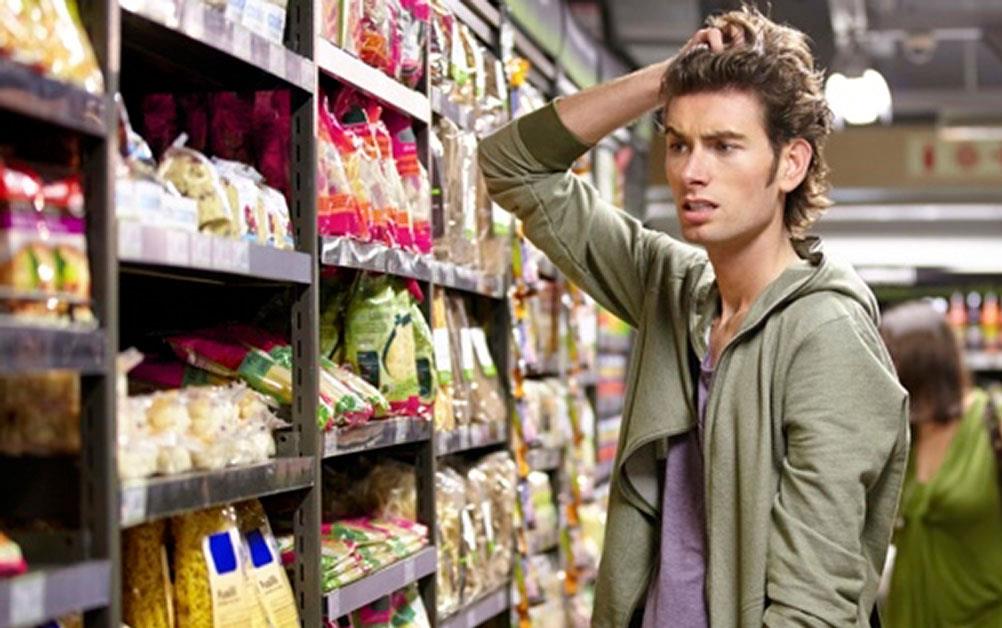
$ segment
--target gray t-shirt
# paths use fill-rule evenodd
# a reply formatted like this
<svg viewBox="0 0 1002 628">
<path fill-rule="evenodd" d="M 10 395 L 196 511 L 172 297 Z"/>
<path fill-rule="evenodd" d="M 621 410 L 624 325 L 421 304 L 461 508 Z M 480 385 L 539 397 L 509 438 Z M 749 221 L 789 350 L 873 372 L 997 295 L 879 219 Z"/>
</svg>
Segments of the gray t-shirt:
<svg viewBox="0 0 1002 628">
<path fill-rule="evenodd" d="M 706 564 L 703 465 L 701 445 L 707 398 L 714 374 L 710 351 L 701 363 L 697 389 L 698 420 L 696 429 L 670 438 L 665 465 L 665 479 L 662 499 L 660 559 L 658 568 L 648 590 L 642 628 L 706 628 L 709 624 L 705 593 L 705 572 Z"/>
</svg>

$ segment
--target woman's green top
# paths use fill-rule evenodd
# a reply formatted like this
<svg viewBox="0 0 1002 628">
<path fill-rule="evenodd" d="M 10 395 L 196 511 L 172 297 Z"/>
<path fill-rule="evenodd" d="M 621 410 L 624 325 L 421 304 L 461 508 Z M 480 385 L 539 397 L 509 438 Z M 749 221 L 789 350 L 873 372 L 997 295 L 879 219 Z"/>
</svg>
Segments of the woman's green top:
<svg viewBox="0 0 1002 628">
<path fill-rule="evenodd" d="M 915 479 L 914 456 L 909 461 L 900 510 L 901 524 L 894 537 L 897 555 L 885 612 L 886 624 L 892 628 L 1002 628 L 1002 517 L 995 455 L 988 438 L 984 417 L 987 394 L 977 389 L 937 473 L 925 484 Z"/>
</svg>

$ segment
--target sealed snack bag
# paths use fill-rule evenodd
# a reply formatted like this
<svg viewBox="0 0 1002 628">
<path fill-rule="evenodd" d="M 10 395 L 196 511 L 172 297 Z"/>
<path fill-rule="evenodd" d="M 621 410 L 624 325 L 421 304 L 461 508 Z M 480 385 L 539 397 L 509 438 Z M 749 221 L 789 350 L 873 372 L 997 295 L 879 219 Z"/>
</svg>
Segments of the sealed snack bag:
<svg viewBox="0 0 1002 628">
<path fill-rule="evenodd" d="M 166 520 L 158 520 L 127 529 L 122 532 L 122 545 L 121 554 L 123 570 L 122 591 L 122 620 L 131 626 L 140 626 L 152 628 L 173 628 L 175 624 L 172 584 L 170 579 L 166 545 Z"/>
<path fill-rule="evenodd" d="M 428 62 L 431 85 L 440 89 L 447 95 L 451 90 L 451 78 L 449 72 L 451 52 L 451 35 L 452 23 L 455 18 L 448 9 L 443 6 L 440 0 L 429 0 L 429 57 Z"/>
<path fill-rule="evenodd" d="M 267 619 L 267 625 L 271 628 L 295 628 L 300 626 L 297 605 L 287 575 L 282 567 L 280 554 L 266 514 L 258 500 L 249 500 L 235 505 L 238 523 L 248 561 L 247 572 L 257 593 L 257 599 Z"/>
<path fill-rule="evenodd" d="M 328 111 L 328 98 L 323 95 L 319 107 L 318 136 L 318 174 L 317 178 L 318 194 L 318 230 L 321 235 L 350 236 L 366 242 L 371 238 L 368 214 L 359 203 L 368 204 L 368 193 L 360 200 L 356 194 L 356 184 L 351 177 L 357 178 L 360 158 L 351 136 L 347 133 Z"/>
<path fill-rule="evenodd" d="M 158 172 L 159 176 L 168 181 L 184 196 L 196 200 L 198 204 L 199 230 L 215 235 L 231 236 L 237 233 L 233 210 L 220 180 L 218 172 L 209 159 L 199 152 L 184 146 L 187 136 L 183 133 L 165 153 Z"/>
<path fill-rule="evenodd" d="M 389 111 L 385 116 L 387 128 L 392 136 L 392 153 L 409 206 L 411 217 L 413 248 L 419 252 L 427 254 L 432 252 L 431 201 L 430 183 L 427 172 L 418 158 L 417 140 L 409 118 Z"/>
<path fill-rule="evenodd" d="M 433 415 L 438 389 L 437 375 L 434 344 L 431 330 L 420 308 L 416 302 L 410 302 L 410 315 L 413 322 L 413 328 L 415 348 L 415 360 L 420 404 L 418 414 L 425 418 L 429 418 Z"/>
<path fill-rule="evenodd" d="M 412 202 L 398 168 L 394 156 L 390 134 L 386 126 L 381 120 L 370 123 L 370 132 L 375 140 L 384 177 L 390 188 L 390 192 L 393 198 L 391 220 L 394 231 L 394 238 L 398 246 L 409 249 L 415 249 L 414 238 Z"/>
<path fill-rule="evenodd" d="M 98 94 L 104 90 L 104 81 L 92 47 L 79 19 L 79 10 L 75 0 L 35 0 L 31 4 L 34 8 L 36 34 L 38 41 L 43 43 L 44 56 L 43 61 L 49 74 L 59 80 L 77 85 L 91 93 Z"/>
<path fill-rule="evenodd" d="M 435 496 L 438 562 L 437 579 L 437 608 L 439 616 L 446 616 L 457 610 L 461 603 L 462 581 L 462 534 L 460 518 L 465 504 L 465 488 L 462 479 L 454 469 L 446 467 L 436 471 L 435 484 Z"/>
<path fill-rule="evenodd" d="M 394 25 L 390 9 L 386 0 L 362 0 L 362 9 L 357 31 L 355 37 L 356 51 L 360 59 L 369 65 L 380 69 L 392 76 L 391 67 L 391 38 Z"/>
<path fill-rule="evenodd" d="M 459 356 L 459 339 L 458 330 L 452 324 L 447 313 L 445 290 L 437 285 L 433 291 L 431 321 L 439 382 L 439 396 L 436 405 L 436 419 L 445 431 L 453 429 L 458 425 L 469 424 L 470 410 L 470 391 L 461 375 Z M 441 417 L 439 406 L 443 406 Z"/>
<path fill-rule="evenodd" d="M 218 626 L 237 626 L 249 624 L 255 599 L 244 578 L 242 545 L 233 506 L 213 508 L 173 518 L 170 523 L 174 540 L 173 556 L 175 599 L 178 626 L 198 628 L 214 628 Z"/>
<path fill-rule="evenodd" d="M 422 76 L 426 35 L 428 28 L 430 16 L 430 10 L 427 0 L 401 0 L 402 10 L 402 35 L 399 74 L 398 79 L 413 90 L 418 84 Z"/>
<path fill-rule="evenodd" d="M 322 361 L 325 369 L 331 373 L 340 381 L 346 385 L 373 408 L 373 417 L 378 418 L 387 416 L 390 412 L 390 405 L 383 394 L 362 377 L 342 365 L 337 365 L 327 361 Z"/>
<path fill-rule="evenodd" d="M 392 611 L 391 625 L 395 628 L 430 628 L 431 624 L 428 614 L 416 585 L 412 584 L 404 589 L 393 593 L 390 599 Z"/>
<path fill-rule="evenodd" d="M 264 207 L 267 224 L 268 244 L 278 249 L 290 250 L 294 248 L 294 241 L 289 208 L 285 197 L 279 190 L 260 183 L 258 187 Z"/>
<path fill-rule="evenodd" d="M 247 241 L 266 244 L 268 240 L 268 219 L 264 199 L 259 186 L 263 180 L 262 175 L 246 164 L 213 158 L 213 162 L 219 173 L 221 183 L 226 193 L 228 202 L 233 213 L 233 221 L 236 226 L 234 236 Z"/>
<path fill-rule="evenodd" d="M 401 301 L 390 277 L 365 275 L 348 309 L 345 325 L 346 357 L 349 363 L 371 384 L 377 387 L 386 397 L 394 414 L 413 414 L 418 403 L 418 388 L 414 349 L 413 322 L 405 302 Z"/>
</svg>

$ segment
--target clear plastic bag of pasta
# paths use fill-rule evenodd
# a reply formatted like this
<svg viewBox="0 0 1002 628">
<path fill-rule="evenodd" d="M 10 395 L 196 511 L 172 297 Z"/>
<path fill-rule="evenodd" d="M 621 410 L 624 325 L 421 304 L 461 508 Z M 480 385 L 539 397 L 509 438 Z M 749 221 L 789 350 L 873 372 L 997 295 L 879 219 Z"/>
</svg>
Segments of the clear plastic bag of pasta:
<svg viewBox="0 0 1002 628">
<path fill-rule="evenodd" d="M 433 287 L 430 323 L 432 328 L 432 340 L 434 352 L 437 381 L 437 389 L 434 407 L 434 422 L 436 431 L 450 431 L 456 428 L 456 420 L 454 412 L 454 389 L 456 374 L 453 364 L 454 357 L 451 346 L 445 314 L 444 289 L 440 287 Z"/>
<path fill-rule="evenodd" d="M 253 606 L 256 602 L 253 592 L 248 586 L 244 573 L 242 545 L 233 506 L 213 508 L 173 518 L 170 523 L 175 546 L 173 552 L 175 604 L 177 614 L 177 625 L 194 628 L 216 628 L 222 626 L 249 625 Z"/>
<path fill-rule="evenodd" d="M 493 572 L 490 568 L 497 548 L 493 525 L 493 504 L 489 494 L 488 477 L 482 468 L 475 466 L 467 470 L 465 488 L 466 492 L 465 509 L 471 513 L 471 518 L 474 524 L 476 533 L 476 548 L 477 558 L 482 574 L 482 592 L 500 584 L 494 577 Z"/>
<path fill-rule="evenodd" d="M 461 562 L 463 569 L 462 599 L 466 602 L 471 601 L 485 591 L 489 585 L 485 568 L 487 543 L 483 524 L 482 497 L 478 486 L 467 477 L 463 477 L 464 507 L 460 514 L 461 544 Z"/>
<path fill-rule="evenodd" d="M 270 628 L 295 628 L 300 625 L 296 601 L 286 573 L 282 566 L 281 559 L 277 544 L 268 519 L 260 502 L 255 499 L 236 504 L 235 508 L 247 558 L 247 574 L 256 593 L 259 605 Z"/>
<path fill-rule="evenodd" d="M 465 487 L 463 479 L 454 469 L 447 467 L 436 472 L 435 482 L 436 498 L 436 522 L 438 539 L 437 608 L 439 616 L 445 616 L 458 609 L 462 599 L 462 579 L 463 575 L 462 550 L 463 543 L 461 517 L 465 503 Z"/>
<path fill-rule="evenodd" d="M 474 411 L 473 392 L 470 381 L 464 374 L 464 367 L 462 357 L 461 329 L 458 322 L 446 300 L 452 297 L 445 297 L 444 289 L 436 288 L 435 297 L 432 306 L 433 325 L 438 329 L 443 329 L 451 349 L 452 370 L 452 384 L 451 395 L 453 402 L 453 413 L 455 425 L 467 425 L 471 422 Z M 440 334 L 444 332 L 434 332 Z"/>
<path fill-rule="evenodd" d="M 400 518 L 412 521 L 417 520 L 416 473 L 414 467 L 392 460 L 380 463 L 372 469 L 366 480 L 366 501 L 373 516 L 384 518 Z"/>
<path fill-rule="evenodd" d="M 131 626 L 149 628 L 173 628 L 175 624 L 174 610 L 166 547 L 166 520 L 159 520 L 126 529 L 122 533 L 121 557 L 123 569 L 122 584 L 122 620 Z"/>
<path fill-rule="evenodd" d="M 509 452 L 498 452 L 485 457 L 478 465 L 487 478 L 486 491 L 491 503 L 491 523 L 494 545 L 489 564 L 489 570 L 495 582 L 503 582 L 512 567 L 515 512 L 515 505 L 518 498 L 517 487 L 516 465 Z"/>
</svg>

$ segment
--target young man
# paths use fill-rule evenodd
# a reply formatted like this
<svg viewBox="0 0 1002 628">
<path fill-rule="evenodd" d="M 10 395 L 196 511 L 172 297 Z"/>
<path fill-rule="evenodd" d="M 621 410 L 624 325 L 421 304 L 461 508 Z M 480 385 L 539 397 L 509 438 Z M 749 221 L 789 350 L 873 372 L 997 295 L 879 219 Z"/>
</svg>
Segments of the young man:
<svg viewBox="0 0 1002 628">
<path fill-rule="evenodd" d="M 826 169 L 820 149 L 830 129 L 830 116 L 804 35 L 746 9 L 711 19 L 676 58 L 564 99 L 516 121 L 482 142 L 479 160 L 494 200 L 523 220 L 526 233 L 569 278 L 637 330 L 592 623 L 600 627 L 864 626 L 869 623 L 905 469 L 908 436 L 906 400 L 876 329 L 877 303 L 865 285 L 850 268 L 826 257 L 804 231 L 826 206 Z M 665 106 L 666 170 L 685 239 L 701 249 L 648 230 L 601 199 L 594 189 L 567 172 L 572 162 L 605 135 L 658 106 Z"/>
</svg>

